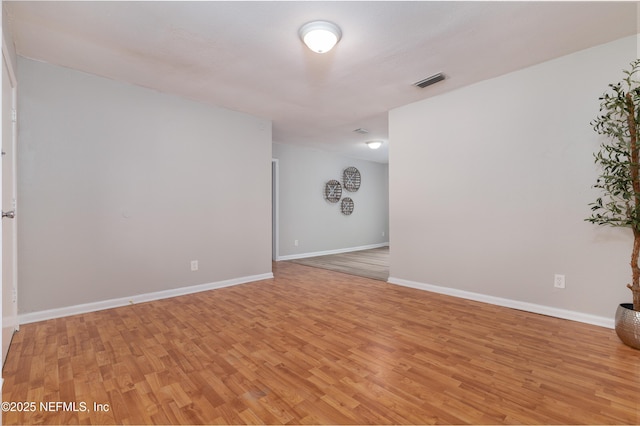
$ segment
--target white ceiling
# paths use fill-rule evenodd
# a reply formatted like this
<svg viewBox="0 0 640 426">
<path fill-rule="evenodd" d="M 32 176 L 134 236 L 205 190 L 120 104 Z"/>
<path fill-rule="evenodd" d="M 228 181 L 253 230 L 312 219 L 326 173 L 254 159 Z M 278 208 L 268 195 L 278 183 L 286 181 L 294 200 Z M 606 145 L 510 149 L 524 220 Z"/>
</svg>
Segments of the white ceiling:
<svg viewBox="0 0 640 426">
<path fill-rule="evenodd" d="M 18 54 L 43 61 L 272 119 L 274 142 L 309 146 L 353 157 L 382 162 L 388 162 L 388 136 L 387 113 L 390 109 L 612 40 L 637 33 L 637 2 L 531 2 L 323 1 L 251 2 L 237 1 L 57 2 L 3 1 Z M 318 19 L 329 20 L 341 26 L 343 37 L 334 50 L 322 55 L 307 50 L 297 36 L 298 28 L 308 21 Z M 446 81 L 421 90 L 411 84 L 440 71 L 448 77 Z M 386 140 L 379 151 L 369 150 L 363 142 L 370 139 Z M 368 136 L 352 132 L 358 127 L 370 130 Z"/>
</svg>

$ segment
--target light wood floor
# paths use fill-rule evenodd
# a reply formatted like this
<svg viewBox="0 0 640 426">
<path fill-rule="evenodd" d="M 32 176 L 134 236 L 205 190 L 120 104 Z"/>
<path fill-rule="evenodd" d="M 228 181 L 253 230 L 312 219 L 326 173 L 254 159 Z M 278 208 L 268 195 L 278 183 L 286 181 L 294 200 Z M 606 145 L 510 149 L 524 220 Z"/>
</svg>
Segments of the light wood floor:
<svg viewBox="0 0 640 426">
<path fill-rule="evenodd" d="M 375 279 L 383 281 L 387 281 L 389 274 L 389 247 L 382 247 L 378 248 L 344 253 L 291 260 L 291 262 L 314 267 Z"/>
<path fill-rule="evenodd" d="M 134 423 L 139 424 L 506 424 L 640 424 L 640 352 L 620 343 L 612 330 L 396 286 L 379 281 L 279 261 L 274 268 L 276 278 L 197 294 L 21 326 L 15 337 L 4 368 L 3 402 L 77 402 L 79 411 L 4 412 L 4 424 Z M 93 403 L 108 404 L 109 412 L 93 412 Z M 81 401 L 87 404 L 88 412 L 82 411 Z"/>
</svg>

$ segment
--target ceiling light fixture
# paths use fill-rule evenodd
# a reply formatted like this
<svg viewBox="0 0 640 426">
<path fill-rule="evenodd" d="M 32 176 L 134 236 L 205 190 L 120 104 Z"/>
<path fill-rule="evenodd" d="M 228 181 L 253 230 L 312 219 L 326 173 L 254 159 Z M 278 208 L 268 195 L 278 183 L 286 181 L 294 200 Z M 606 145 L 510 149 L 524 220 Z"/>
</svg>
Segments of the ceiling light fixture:
<svg viewBox="0 0 640 426">
<path fill-rule="evenodd" d="M 327 21 L 314 21 L 305 24 L 300 28 L 299 33 L 300 37 L 307 46 L 313 51 L 317 53 L 325 53 L 332 49 L 342 36 L 340 28 L 336 25 Z"/>
<path fill-rule="evenodd" d="M 366 143 L 369 148 L 375 150 L 381 147 L 382 143 L 382 141 L 368 141 Z"/>
</svg>

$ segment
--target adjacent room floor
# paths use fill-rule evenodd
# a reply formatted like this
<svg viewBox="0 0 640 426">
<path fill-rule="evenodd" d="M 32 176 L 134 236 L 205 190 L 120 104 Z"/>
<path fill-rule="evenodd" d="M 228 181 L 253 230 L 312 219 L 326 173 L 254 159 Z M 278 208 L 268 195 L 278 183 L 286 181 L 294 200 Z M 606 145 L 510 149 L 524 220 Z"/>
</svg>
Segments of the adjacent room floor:
<svg viewBox="0 0 640 426">
<path fill-rule="evenodd" d="M 297 263 L 303 265 L 315 267 L 383 281 L 387 281 L 389 274 L 389 246 L 378 248 L 337 254 L 313 257 L 291 260 L 291 262 Z"/>
<path fill-rule="evenodd" d="M 26 325 L 15 336 L 4 369 L 3 400 L 8 408 L 3 414 L 3 424 L 490 424 L 640 424 L 640 383 L 639 352 L 620 343 L 613 330 L 407 288 L 379 281 L 280 261 L 274 267 L 275 279 Z"/>
</svg>

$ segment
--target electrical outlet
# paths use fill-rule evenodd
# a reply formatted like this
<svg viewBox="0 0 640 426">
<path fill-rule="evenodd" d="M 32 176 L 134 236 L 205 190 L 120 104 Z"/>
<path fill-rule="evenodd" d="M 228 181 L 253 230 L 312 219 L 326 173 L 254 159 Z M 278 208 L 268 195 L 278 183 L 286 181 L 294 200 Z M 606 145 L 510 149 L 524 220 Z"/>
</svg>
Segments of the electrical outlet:
<svg viewBox="0 0 640 426">
<path fill-rule="evenodd" d="M 297 246 L 299 245 L 298 240 L 294 240 L 294 246 L 298 247 Z"/>
<path fill-rule="evenodd" d="M 564 289 L 565 287 L 565 275 L 557 274 L 555 274 L 554 277 L 554 286 L 555 288 Z"/>
<path fill-rule="evenodd" d="M 191 263 L 191 271 L 197 271 L 198 269 L 198 260 L 192 260 Z"/>
<path fill-rule="evenodd" d="M 382 232 L 382 236 L 384 237 L 385 236 L 385 232 L 383 230 Z"/>
</svg>

